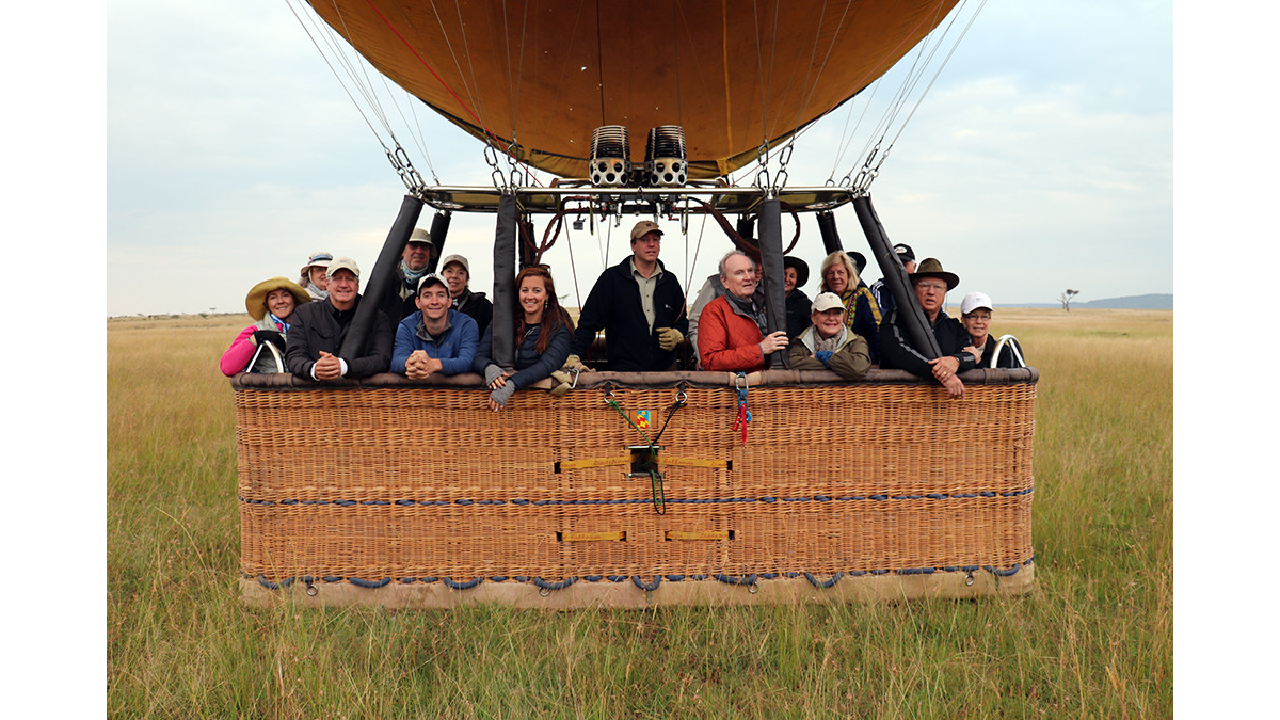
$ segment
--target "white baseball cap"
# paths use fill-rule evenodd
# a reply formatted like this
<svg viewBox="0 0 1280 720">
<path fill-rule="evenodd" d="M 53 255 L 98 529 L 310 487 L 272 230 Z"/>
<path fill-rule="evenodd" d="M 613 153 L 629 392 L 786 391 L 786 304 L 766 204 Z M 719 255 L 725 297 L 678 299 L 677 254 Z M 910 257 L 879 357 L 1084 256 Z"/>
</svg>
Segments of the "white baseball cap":
<svg viewBox="0 0 1280 720">
<path fill-rule="evenodd" d="M 961 302 L 961 311 L 963 315 L 969 314 L 974 310 L 980 308 L 985 308 L 991 310 L 993 306 L 990 297 L 984 293 L 974 291 L 966 293 Z"/>
</svg>

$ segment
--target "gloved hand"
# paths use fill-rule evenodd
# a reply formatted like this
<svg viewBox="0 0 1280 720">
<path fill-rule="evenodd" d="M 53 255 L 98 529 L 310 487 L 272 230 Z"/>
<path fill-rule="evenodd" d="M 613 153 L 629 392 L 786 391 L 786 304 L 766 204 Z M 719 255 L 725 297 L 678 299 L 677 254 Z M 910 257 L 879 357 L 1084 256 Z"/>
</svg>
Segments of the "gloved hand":
<svg viewBox="0 0 1280 720">
<path fill-rule="evenodd" d="M 578 355 L 574 354 L 570 354 L 566 359 L 562 366 L 562 369 L 569 370 L 589 371 L 590 369 L 582 363 Z"/>
<path fill-rule="evenodd" d="M 491 399 L 500 405 L 505 405 L 515 391 L 514 383 L 509 382 L 502 387 L 496 389 L 491 392 Z"/>
<path fill-rule="evenodd" d="M 813 355 L 827 367 L 830 368 L 830 361 L 834 351 L 817 351 Z"/>
<path fill-rule="evenodd" d="M 571 386 L 572 378 L 569 373 L 558 369 L 550 374 L 551 378 L 558 383 L 555 387 L 549 390 L 550 395 L 560 397 L 567 393 Z"/>
<path fill-rule="evenodd" d="M 284 350 L 286 343 L 285 337 L 280 332 L 272 330 L 256 330 L 252 336 L 254 346 L 260 345 L 264 342 L 269 342 L 274 345 L 278 350 Z"/>
<path fill-rule="evenodd" d="M 659 347 L 664 351 L 671 351 L 684 339 L 684 335 L 678 330 L 668 327 L 660 327 L 655 329 L 658 335 Z"/>
<path fill-rule="evenodd" d="M 490 385 L 499 377 L 503 374 L 503 370 L 498 366 L 494 364 L 489 364 L 484 369 L 485 384 Z"/>
</svg>

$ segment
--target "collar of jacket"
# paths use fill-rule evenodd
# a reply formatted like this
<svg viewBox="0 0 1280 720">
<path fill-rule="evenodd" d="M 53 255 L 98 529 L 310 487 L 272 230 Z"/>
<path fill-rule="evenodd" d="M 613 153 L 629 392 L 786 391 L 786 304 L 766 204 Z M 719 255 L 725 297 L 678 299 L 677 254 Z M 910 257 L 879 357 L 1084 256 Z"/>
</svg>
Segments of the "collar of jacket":
<svg viewBox="0 0 1280 720">
<path fill-rule="evenodd" d="M 438 344 L 449 332 L 452 327 L 452 314 L 454 310 L 451 309 L 446 312 L 445 321 L 445 326 L 439 334 L 434 336 L 428 331 L 425 325 L 425 315 L 419 310 L 419 319 L 416 328 L 416 334 L 420 339 Z"/>
</svg>

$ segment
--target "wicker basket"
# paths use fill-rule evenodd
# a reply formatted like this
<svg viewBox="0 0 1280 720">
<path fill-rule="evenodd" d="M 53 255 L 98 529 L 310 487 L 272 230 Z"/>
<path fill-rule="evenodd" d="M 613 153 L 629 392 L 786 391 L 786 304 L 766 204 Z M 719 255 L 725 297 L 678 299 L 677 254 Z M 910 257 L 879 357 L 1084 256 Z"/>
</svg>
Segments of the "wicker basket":
<svg viewBox="0 0 1280 720">
<path fill-rule="evenodd" d="M 516 393 L 503 412 L 490 412 L 478 375 L 421 384 L 387 374 L 358 383 L 322 386 L 286 375 L 241 375 L 234 379 L 238 419 L 243 589 L 247 601 L 263 602 L 285 591 L 302 602 L 430 606 L 482 601 L 557 607 L 658 603 L 787 602 L 821 598 L 868 599 L 1023 592 L 1032 586 L 1031 514 L 1036 370 L 971 370 L 964 400 L 949 400 L 941 388 L 897 371 L 874 370 L 863 384 L 843 384 L 830 373 L 771 371 L 740 377 L 722 373 L 582 374 L 577 387 L 561 398 L 536 388 Z M 739 417 L 742 398 L 750 415 L 744 443 Z M 656 436 L 656 461 L 643 462 Z"/>
</svg>

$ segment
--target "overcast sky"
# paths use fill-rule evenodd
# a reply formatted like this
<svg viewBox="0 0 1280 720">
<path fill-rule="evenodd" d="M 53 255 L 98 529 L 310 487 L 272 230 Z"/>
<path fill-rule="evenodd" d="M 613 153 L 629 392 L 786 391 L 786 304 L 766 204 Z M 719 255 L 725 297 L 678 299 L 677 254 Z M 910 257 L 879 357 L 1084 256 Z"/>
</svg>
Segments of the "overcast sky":
<svg viewBox="0 0 1280 720">
<path fill-rule="evenodd" d="M 962 281 L 951 302 L 968 290 L 985 290 L 997 303 L 1052 302 L 1065 287 L 1080 290 L 1079 301 L 1172 290 L 1172 10 L 1169 2 L 999 0 L 988 3 L 898 140 L 870 192 L 890 238 L 913 245 L 919 257 L 938 256 Z M 108 19 L 108 99 L 107 313 L 115 315 L 241 311 L 246 290 L 265 277 L 296 274 L 307 254 L 319 249 L 353 257 L 369 272 L 405 193 L 375 136 L 286 3 L 243 0 L 196 4 L 148 0 L 111 0 Z M 491 184 L 480 143 L 420 107 L 413 116 L 402 92 L 400 107 L 386 106 L 398 136 L 429 183 L 433 171 L 443 184 Z M 842 164 L 833 168 L 835 149 L 857 117 L 840 108 L 802 136 L 787 170 L 791 185 L 818 185 L 849 172 L 882 106 L 872 105 Z M 563 239 L 546 257 L 572 306 L 604 266 L 625 257 L 630 216 L 613 235 L 573 234 L 573 262 Z M 696 287 L 730 246 L 722 233 L 699 219 L 691 223 L 687 251 L 677 222 L 665 222 L 664 261 Z M 493 216 L 457 213 L 447 248 L 478 260 L 491 256 Z M 845 247 L 868 252 L 851 206 L 836 211 Z M 824 252 L 811 214 L 795 253 L 816 267 Z M 473 263 L 473 287 L 491 291 L 492 273 L 484 261 Z M 425 153 L 412 140 L 399 112 L 423 130 Z M 432 210 L 426 207 L 420 225 L 429 226 Z M 866 282 L 881 275 L 872 264 Z"/>
<path fill-rule="evenodd" d="M 1272 333 L 1256 326 L 1275 302 L 1267 278 L 1276 265 L 1273 170 L 1280 161 L 1274 94 L 1276 8 L 1256 2 L 1178 3 L 1176 57 L 1170 2 L 991 0 L 904 134 L 871 193 L 888 233 L 944 260 L 968 289 L 985 289 L 999 302 L 1050 302 L 1066 286 L 1081 289 L 1080 300 L 1173 290 L 1175 239 L 1177 255 L 1175 542 L 1178 709 L 1193 715 L 1244 715 L 1264 700 L 1272 666 L 1255 658 L 1276 640 L 1270 597 L 1256 580 L 1267 576 L 1254 557 L 1271 542 L 1276 491 L 1266 455 L 1275 427 L 1264 415 L 1279 402 L 1268 360 Z M 349 254 L 371 267 L 404 191 L 371 134 L 283 2 L 186 3 L 152 0 L 18 4 L 7 10 L 6 72 L 6 265 L 3 286 L 10 317 L 36 318 L 63 331 L 41 342 L 15 329 L 0 367 L 7 377 L 48 380 L 14 383 L 5 405 L 19 422 L 4 435 L 15 507 L 40 507 L 71 496 L 69 532 L 49 533 L 42 515 L 21 512 L 1 532 L 12 547 L 39 536 L 42 553 L 13 553 L 11 575 L 42 580 L 54 555 L 88 588 L 105 590 L 105 468 L 105 383 L 106 315 L 241 310 L 246 289 L 266 276 L 294 273 L 307 253 L 320 249 Z M 18 681 L 60 692 L 94 712 L 103 706 L 104 592 L 51 594 L 21 611 L 35 618 L 18 631 L 31 657 Z M 487 183 L 477 143 L 451 127 L 425 120 L 436 173 L 447 183 Z M 830 170 L 830 147 L 798 148 L 790 175 L 798 185 L 802 165 L 823 182 Z M 482 258 L 491 226 L 464 233 L 456 219 L 450 245 Z M 1178 88 L 1178 185 L 1172 186 L 1174 66 Z M 803 138 L 839 137 L 845 119 L 838 115 Z M 13 697 L 15 709 L 47 710 L 39 692 Z M 812 231 L 800 253 L 816 264 L 822 247 Z M 708 231 L 703 254 L 715 258 L 727 245 Z M 858 233 L 847 208 L 839 223 L 850 246 Z M 710 272 L 706 257 L 682 276 Z M 667 242 L 663 254 L 678 261 L 677 243 Z M 1224 595 L 1222 578 L 1244 579 Z"/>
</svg>

